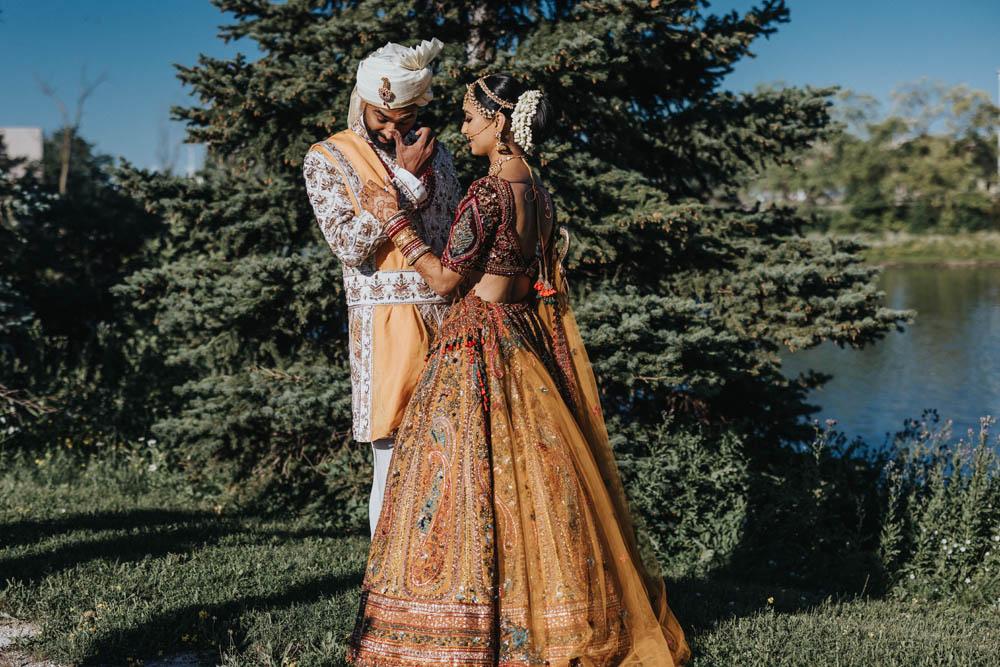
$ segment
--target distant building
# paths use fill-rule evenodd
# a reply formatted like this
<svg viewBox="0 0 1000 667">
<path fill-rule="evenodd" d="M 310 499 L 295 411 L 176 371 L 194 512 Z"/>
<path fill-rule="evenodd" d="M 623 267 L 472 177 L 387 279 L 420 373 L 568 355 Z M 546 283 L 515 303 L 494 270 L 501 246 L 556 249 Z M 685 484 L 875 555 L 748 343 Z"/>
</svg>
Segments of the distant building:
<svg viewBox="0 0 1000 667">
<path fill-rule="evenodd" d="M 0 127 L 0 140 L 2 138 L 8 158 L 25 158 L 29 161 L 40 161 L 43 155 L 43 135 L 40 127 Z M 18 179 L 26 173 L 26 165 L 20 165 L 12 170 L 11 176 Z M 35 174 L 40 177 L 40 173 Z"/>
</svg>

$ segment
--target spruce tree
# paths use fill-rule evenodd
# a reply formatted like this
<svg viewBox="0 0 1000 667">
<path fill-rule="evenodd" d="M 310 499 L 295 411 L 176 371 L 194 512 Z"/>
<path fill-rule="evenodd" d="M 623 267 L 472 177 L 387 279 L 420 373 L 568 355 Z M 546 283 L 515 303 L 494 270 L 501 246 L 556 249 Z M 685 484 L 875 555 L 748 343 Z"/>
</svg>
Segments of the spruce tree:
<svg viewBox="0 0 1000 667">
<path fill-rule="evenodd" d="M 849 241 L 804 239 L 797 231 L 801 221 L 789 209 L 744 209 L 735 194 L 742 180 L 768 163 L 787 162 L 828 130 L 831 88 L 793 88 L 736 94 L 720 89 L 720 83 L 759 37 L 770 36 L 789 16 L 783 0 L 766 0 L 748 13 L 707 14 L 696 0 L 497 2 L 374 1 L 360 2 L 213 0 L 236 19 L 222 29 L 222 39 L 252 39 L 263 54 L 258 60 L 201 58 L 194 67 L 178 66 L 180 79 L 191 87 L 199 103 L 173 110 L 188 126 L 189 140 L 207 144 L 210 167 L 193 180 L 130 169 L 121 175 L 135 194 L 170 227 L 160 265 L 134 274 L 118 290 L 123 297 L 154 316 L 156 344 L 187 380 L 175 388 L 183 408 L 155 425 L 186 460 L 225 466 L 230 479 L 256 479 L 243 489 L 277 489 L 330 505 L 328 493 L 338 494 L 355 523 L 363 517 L 368 453 L 349 442 L 350 399 L 344 303 L 338 263 L 322 239 L 306 199 L 300 168 L 308 145 L 344 127 L 358 60 L 388 40 L 409 45 L 434 36 L 445 42 L 434 83 L 435 97 L 422 119 L 455 154 L 464 184 L 485 173 L 485 164 L 470 157 L 458 133 L 465 85 L 484 72 L 509 71 L 542 90 L 561 115 L 555 135 L 536 158 L 573 240 L 567 261 L 577 314 L 604 392 L 604 408 L 623 454 L 670 410 L 687 421 L 736 429 L 761 453 L 804 436 L 805 394 L 822 376 L 786 380 L 780 373 L 780 354 L 830 340 L 849 347 L 869 344 L 903 321 L 903 314 L 880 306 L 875 269 L 862 266 L 858 246 Z"/>
</svg>

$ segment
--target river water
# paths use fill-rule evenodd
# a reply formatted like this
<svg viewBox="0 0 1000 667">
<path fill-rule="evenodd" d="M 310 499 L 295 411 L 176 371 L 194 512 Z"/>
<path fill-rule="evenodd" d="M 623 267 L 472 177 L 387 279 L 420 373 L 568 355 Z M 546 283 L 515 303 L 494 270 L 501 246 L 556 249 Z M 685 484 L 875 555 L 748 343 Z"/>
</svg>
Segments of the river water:
<svg viewBox="0 0 1000 667">
<path fill-rule="evenodd" d="M 859 435 L 870 445 L 881 446 L 888 435 L 901 429 L 905 417 L 919 418 L 924 408 L 936 408 L 942 420 L 952 419 L 955 437 L 972 427 L 978 434 L 980 417 L 989 414 L 1000 419 L 1000 267 L 924 267 L 884 268 L 880 281 L 887 307 L 917 310 L 916 317 L 903 333 L 892 331 L 873 345 L 861 350 L 841 349 L 829 342 L 812 349 L 786 355 L 782 369 L 789 377 L 809 368 L 835 375 L 832 381 L 809 394 L 809 402 L 822 408 L 813 418 L 837 420 L 836 428 L 852 439 Z"/>
</svg>

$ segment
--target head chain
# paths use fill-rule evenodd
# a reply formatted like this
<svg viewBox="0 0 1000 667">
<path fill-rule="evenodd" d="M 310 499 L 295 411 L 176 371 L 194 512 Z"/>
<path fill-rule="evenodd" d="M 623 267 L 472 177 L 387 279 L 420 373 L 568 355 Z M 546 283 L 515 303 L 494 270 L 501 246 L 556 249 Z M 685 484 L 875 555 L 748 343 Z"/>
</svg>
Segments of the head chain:
<svg viewBox="0 0 1000 667">
<path fill-rule="evenodd" d="M 471 105 L 478 113 L 488 120 L 492 120 L 496 114 L 497 110 L 486 108 L 477 100 L 473 91 L 473 87 L 478 84 L 485 94 L 502 109 L 514 109 L 515 104 L 507 101 L 499 97 L 488 88 L 485 83 L 486 76 L 478 78 L 474 83 L 467 84 L 467 92 L 464 100 Z"/>
</svg>

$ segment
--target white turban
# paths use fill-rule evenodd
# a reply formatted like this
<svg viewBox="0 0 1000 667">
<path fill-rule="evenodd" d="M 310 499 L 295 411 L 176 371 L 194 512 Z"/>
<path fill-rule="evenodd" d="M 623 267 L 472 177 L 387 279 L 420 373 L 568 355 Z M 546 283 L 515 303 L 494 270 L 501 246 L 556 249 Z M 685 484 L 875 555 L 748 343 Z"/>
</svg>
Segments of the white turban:
<svg viewBox="0 0 1000 667">
<path fill-rule="evenodd" d="M 436 38 L 429 41 L 423 40 L 420 45 L 410 48 L 389 42 L 361 61 L 358 67 L 356 85 L 351 95 L 348 124 L 352 125 L 360 115 L 363 101 L 385 109 L 393 109 L 415 104 L 423 107 L 434 97 L 430 89 L 432 74 L 429 64 L 442 50 L 444 44 Z"/>
</svg>

